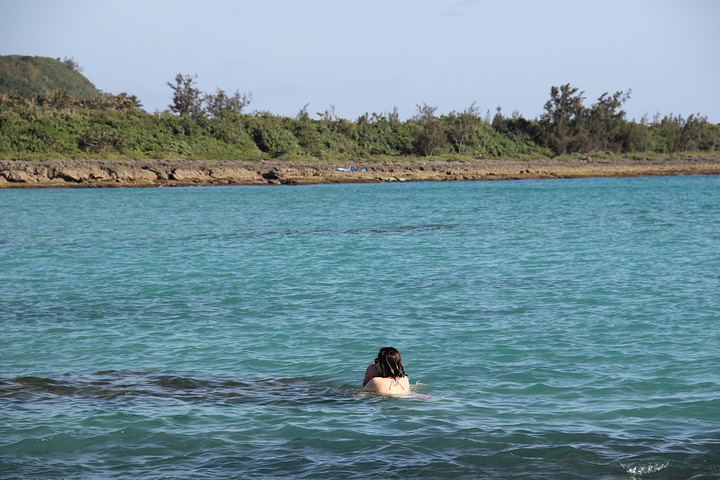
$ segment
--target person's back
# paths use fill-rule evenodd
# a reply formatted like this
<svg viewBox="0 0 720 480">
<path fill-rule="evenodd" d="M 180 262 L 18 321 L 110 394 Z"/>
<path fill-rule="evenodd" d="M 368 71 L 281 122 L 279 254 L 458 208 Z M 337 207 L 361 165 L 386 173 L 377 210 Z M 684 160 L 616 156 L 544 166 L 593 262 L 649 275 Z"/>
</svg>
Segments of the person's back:
<svg viewBox="0 0 720 480">
<path fill-rule="evenodd" d="M 381 377 L 374 377 L 365 385 L 364 390 L 374 392 L 391 395 L 403 395 L 410 392 L 410 386 L 408 376 L 396 377 L 391 378 Z"/>
<path fill-rule="evenodd" d="M 410 387 L 409 380 L 405 372 L 400 353 L 394 347 L 382 347 L 374 363 L 367 368 L 363 382 L 364 390 L 383 394 L 394 395 L 403 395 L 410 392 Z"/>
</svg>

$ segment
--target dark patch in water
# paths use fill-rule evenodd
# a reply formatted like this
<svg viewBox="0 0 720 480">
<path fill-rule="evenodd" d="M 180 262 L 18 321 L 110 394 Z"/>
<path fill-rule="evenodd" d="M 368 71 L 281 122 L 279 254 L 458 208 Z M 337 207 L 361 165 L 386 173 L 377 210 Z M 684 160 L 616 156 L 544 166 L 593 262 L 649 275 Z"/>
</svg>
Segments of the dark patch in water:
<svg viewBox="0 0 720 480">
<path fill-rule="evenodd" d="M 384 234 L 430 231 L 455 228 L 455 225 L 449 225 L 435 224 L 431 225 L 402 226 L 381 228 L 349 229 L 345 230 L 327 229 L 305 230 L 284 230 L 252 232 L 240 232 L 217 234 L 200 234 L 178 237 L 155 238 L 159 240 L 203 239 L 224 238 L 245 238 L 268 237 L 301 236 L 328 235 L 351 235 Z M 144 239 L 127 239 L 130 240 L 146 240 Z"/>
<path fill-rule="evenodd" d="M 60 397 L 83 397 L 101 399 L 111 399 L 129 396 L 164 398 L 186 401 L 203 401 L 266 404 L 288 403 L 297 404 L 321 403 L 356 400 L 359 389 L 350 386 L 338 387 L 326 381 L 303 378 L 287 378 L 248 380 L 199 379 L 190 377 L 167 375 L 150 372 L 104 371 L 86 375 L 67 375 L 51 378 L 30 376 L 0 380 L 0 398 L 13 399 L 17 401 L 49 400 Z"/>
<path fill-rule="evenodd" d="M 300 230 L 255 231 L 247 232 L 217 233 L 202 233 L 191 235 L 175 236 L 138 237 L 120 238 L 108 238 L 100 239 L 99 242 L 116 243 L 143 243 L 157 241 L 176 241 L 192 239 L 244 238 L 283 237 L 327 235 L 357 235 L 378 234 L 413 233 L 455 228 L 455 225 L 448 225 L 437 224 L 433 225 L 418 225 L 377 228 L 373 228 L 338 230 L 334 229 Z M 98 240 L 77 239 L 63 242 L 14 242 L 26 245 L 33 244 L 72 245 L 79 247 L 97 247 Z"/>
</svg>

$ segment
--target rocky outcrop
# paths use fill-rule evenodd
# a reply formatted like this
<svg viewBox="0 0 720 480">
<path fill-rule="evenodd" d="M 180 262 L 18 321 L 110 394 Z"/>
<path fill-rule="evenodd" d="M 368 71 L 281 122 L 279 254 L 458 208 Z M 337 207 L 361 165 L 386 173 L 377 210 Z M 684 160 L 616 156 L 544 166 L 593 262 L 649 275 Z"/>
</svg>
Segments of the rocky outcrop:
<svg viewBox="0 0 720 480">
<path fill-rule="evenodd" d="M 309 160 L 305 162 L 287 161 L 201 161 L 179 160 L 65 160 L 31 161 L 12 160 L 0 161 L 0 187 L 72 187 L 227 185 L 306 184 L 329 183 L 480 180 L 583 177 L 596 176 L 628 176 L 694 174 L 720 174 L 720 158 L 703 158 L 646 160 L 642 159 L 624 160 L 594 160 L 588 157 L 567 161 L 542 160 L 530 161 L 498 160 L 454 161 L 421 161 L 386 163 L 364 162 L 340 163 Z"/>
</svg>

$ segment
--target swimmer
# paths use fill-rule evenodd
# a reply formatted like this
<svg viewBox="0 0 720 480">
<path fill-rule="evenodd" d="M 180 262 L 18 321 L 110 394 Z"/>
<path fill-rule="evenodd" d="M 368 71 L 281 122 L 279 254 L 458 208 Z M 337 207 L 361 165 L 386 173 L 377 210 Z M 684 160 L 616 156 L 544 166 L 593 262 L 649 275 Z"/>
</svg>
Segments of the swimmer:
<svg viewBox="0 0 720 480">
<path fill-rule="evenodd" d="M 405 373 L 401 356 L 398 350 L 392 347 L 382 347 L 375 362 L 367 368 L 363 382 L 363 386 L 365 391 L 375 392 L 383 394 L 394 395 L 404 395 L 410 393 L 409 379 Z"/>
</svg>

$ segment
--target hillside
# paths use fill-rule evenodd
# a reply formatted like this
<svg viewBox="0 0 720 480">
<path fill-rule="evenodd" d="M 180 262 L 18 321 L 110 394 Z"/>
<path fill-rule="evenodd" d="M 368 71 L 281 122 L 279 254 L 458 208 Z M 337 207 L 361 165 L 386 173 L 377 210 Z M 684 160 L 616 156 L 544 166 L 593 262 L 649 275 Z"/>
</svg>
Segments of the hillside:
<svg viewBox="0 0 720 480">
<path fill-rule="evenodd" d="M 34 56 L 8 55 L 10 56 L 0 56 L 0 94 L 6 94 L 14 91 L 24 96 L 46 95 L 59 91 L 73 97 L 87 97 L 96 96 L 102 93 L 88 79 L 81 74 L 77 65 L 72 59 L 63 60 Z"/>
</svg>

